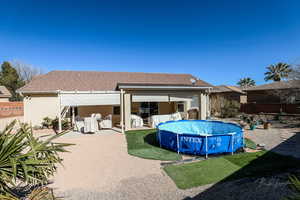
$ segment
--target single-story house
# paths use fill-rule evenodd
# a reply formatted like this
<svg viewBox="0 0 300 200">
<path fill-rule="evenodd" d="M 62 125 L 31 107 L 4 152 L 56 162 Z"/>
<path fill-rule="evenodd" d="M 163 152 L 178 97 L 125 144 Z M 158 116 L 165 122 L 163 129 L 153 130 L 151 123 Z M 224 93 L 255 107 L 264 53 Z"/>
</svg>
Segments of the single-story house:
<svg viewBox="0 0 300 200">
<path fill-rule="evenodd" d="M 131 129 L 131 114 L 139 115 L 145 120 L 152 115 L 159 115 L 168 114 L 176 112 L 185 112 L 190 108 L 193 103 L 193 99 L 197 99 L 199 111 L 199 119 L 205 119 L 210 114 L 209 109 L 209 92 L 213 86 L 188 74 L 141 73 L 137 72 L 110 72 L 88 71 L 53 71 L 37 77 L 17 91 L 24 96 L 24 120 L 34 125 L 40 125 L 44 117 L 48 117 L 53 118 L 58 117 L 59 121 L 59 128 L 61 131 L 61 120 L 69 110 L 81 117 L 87 117 L 94 113 L 101 113 L 103 116 L 111 114 L 114 124 L 119 124 L 123 131 Z"/>
<path fill-rule="evenodd" d="M 247 102 L 249 103 L 266 104 L 273 104 L 284 103 L 295 104 L 300 103 L 300 80 L 291 80 L 289 81 L 281 81 L 250 87 L 244 90 L 247 94 Z"/>
<path fill-rule="evenodd" d="M 218 86 L 214 86 L 210 94 L 211 98 L 212 98 L 216 96 L 221 96 L 229 100 L 233 100 L 238 102 L 241 103 L 247 103 L 247 97 L 245 92 L 240 88 L 236 86 L 220 85 Z"/>
<path fill-rule="evenodd" d="M 9 90 L 4 86 L 0 86 L 0 102 L 9 102 L 9 97 L 10 99 L 12 95 L 11 94 Z"/>
</svg>

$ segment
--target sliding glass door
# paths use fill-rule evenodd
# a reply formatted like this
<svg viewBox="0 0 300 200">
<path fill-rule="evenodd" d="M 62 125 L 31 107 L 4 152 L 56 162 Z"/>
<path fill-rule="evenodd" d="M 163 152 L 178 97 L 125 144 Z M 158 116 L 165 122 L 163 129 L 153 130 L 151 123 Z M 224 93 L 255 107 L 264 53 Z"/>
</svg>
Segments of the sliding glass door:
<svg viewBox="0 0 300 200">
<path fill-rule="evenodd" d="M 149 117 L 153 115 L 158 115 L 159 113 L 159 109 L 158 102 L 141 102 L 140 105 L 140 111 L 139 109 L 140 115 L 143 119 L 147 120 L 148 118 Z"/>
</svg>

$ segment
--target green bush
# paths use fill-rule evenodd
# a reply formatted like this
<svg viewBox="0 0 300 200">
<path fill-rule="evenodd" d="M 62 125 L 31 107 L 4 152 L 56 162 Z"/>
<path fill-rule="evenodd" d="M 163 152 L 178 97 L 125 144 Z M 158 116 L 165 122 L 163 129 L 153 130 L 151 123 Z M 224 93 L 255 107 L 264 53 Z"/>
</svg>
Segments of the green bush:
<svg viewBox="0 0 300 200">
<path fill-rule="evenodd" d="M 62 122 L 62 130 L 66 130 L 70 129 L 71 126 L 69 121 L 65 119 L 62 119 L 61 124 Z M 58 120 L 59 122 L 58 118 L 54 118 L 56 119 L 52 120 L 52 127 L 54 130 L 58 130 L 59 129 L 59 125 Z"/>
<path fill-rule="evenodd" d="M 49 128 L 53 127 L 52 126 L 52 121 L 54 120 L 50 119 L 52 118 L 47 117 L 43 118 L 42 127 Z"/>
<path fill-rule="evenodd" d="M 50 117 L 46 117 L 43 119 L 42 126 L 42 127 L 51 128 L 55 129 L 53 130 L 58 130 L 59 128 L 58 118 L 57 117 L 54 119 L 48 118 Z M 62 130 L 66 130 L 70 129 L 71 126 L 69 121 L 66 119 L 62 119 Z"/>
</svg>

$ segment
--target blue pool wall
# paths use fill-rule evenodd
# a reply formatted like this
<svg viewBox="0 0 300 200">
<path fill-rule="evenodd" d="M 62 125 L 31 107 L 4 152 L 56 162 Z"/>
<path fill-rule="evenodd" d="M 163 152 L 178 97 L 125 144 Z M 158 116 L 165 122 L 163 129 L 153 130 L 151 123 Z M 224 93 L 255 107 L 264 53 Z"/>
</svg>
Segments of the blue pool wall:
<svg viewBox="0 0 300 200">
<path fill-rule="evenodd" d="M 158 130 L 156 136 L 159 143 L 161 147 L 185 154 L 204 155 L 213 154 L 232 153 L 243 147 L 244 147 L 244 140 L 243 129 L 239 126 L 233 123 L 229 123 L 218 121 L 196 120 L 181 120 L 179 121 L 172 121 L 161 123 L 157 126 Z"/>
</svg>

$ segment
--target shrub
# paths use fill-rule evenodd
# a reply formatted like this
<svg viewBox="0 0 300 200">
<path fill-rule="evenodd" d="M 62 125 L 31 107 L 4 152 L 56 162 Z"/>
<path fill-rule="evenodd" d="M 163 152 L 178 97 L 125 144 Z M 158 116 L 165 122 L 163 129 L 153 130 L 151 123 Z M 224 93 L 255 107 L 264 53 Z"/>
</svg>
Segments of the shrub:
<svg viewBox="0 0 300 200">
<path fill-rule="evenodd" d="M 31 186 L 37 186 L 47 184 L 49 179 L 56 171 L 57 167 L 62 161 L 58 153 L 61 152 L 67 152 L 65 148 L 71 144 L 57 143 L 53 143 L 53 140 L 64 134 L 58 134 L 48 138 L 34 137 L 31 128 L 28 124 L 20 124 L 20 128 L 14 131 L 16 121 L 14 121 L 6 127 L 0 134 L 0 199 L 14 200 L 24 198 L 24 192 L 26 193 L 25 189 L 21 191 L 16 192 L 16 185 L 21 184 Z"/>
<path fill-rule="evenodd" d="M 63 118 L 61 122 L 62 124 L 62 130 L 68 130 L 71 126 L 70 127 L 70 122 L 68 120 L 64 119 Z M 54 130 L 58 130 L 59 128 L 58 118 L 54 118 L 56 119 L 52 120 L 52 127 Z"/>
<path fill-rule="evenodd" d="M 46 128 L 51 128 L 52 126 L 52 121 L 54 120 L 50 119 L 52 118 L 47 117 L 43 118 L 42 126 Z"/>
<path fill-rule="evenodd" d="M 48 118 L 50 117 L 46 117 L 43 119 L 42 126 L 48 128 L 53 128 L 55 131 L 58 130 L 59 126 L 58 120 L 57 116 L 55 119 Z M 71 127 L 69 121 L 65 119 L 62 119 L 62 130 L 67 130 Z"/>
<path fill-rule="evenodd" d="M 239 113 L 240 109 L 240 105 L 237 101 L 224 99 L 224 103 L 222 107 L 221 108 L 221 117 L 224 118 L 236 117 Z"/>
<path fill-rule="evenodd" d="M 291 176 L 289 177 L 290 185 L 290 186 L 294 193 L 294 195 L 287 197 L 286 200 L 300 200 L 300 180 L 295 176 Z"/>
<path fill-rule="evenodd" d="M 211 112 L 213 116 L 225 118 L 230 117 L 235 117 L 239 114 L 240 108 L 240 104 L 238 101 L 229 99 L 224 96 L 220 95 L 213 95 L 210 100 Z"/>
</svg>

